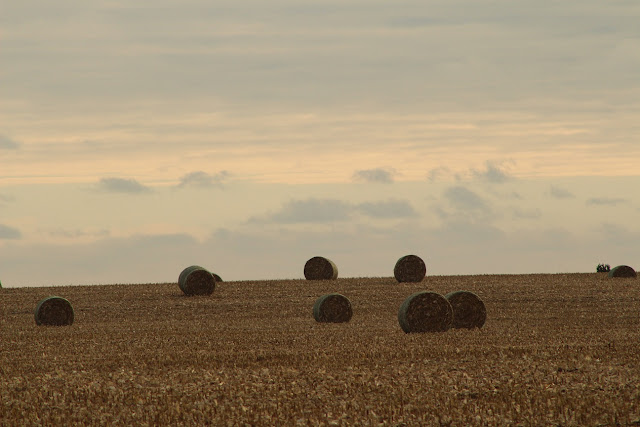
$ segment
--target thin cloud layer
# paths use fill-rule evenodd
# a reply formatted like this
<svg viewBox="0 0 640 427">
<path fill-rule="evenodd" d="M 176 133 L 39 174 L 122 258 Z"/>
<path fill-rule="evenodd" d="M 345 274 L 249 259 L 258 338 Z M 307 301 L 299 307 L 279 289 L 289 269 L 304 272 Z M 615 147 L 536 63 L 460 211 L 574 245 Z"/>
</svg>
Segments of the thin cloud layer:
<svg viewBox="0 0 640 427">
<path fill-rule="evenodd" d="M 389 184 L 394 182 L 394 176 L 398 174 L 395 169 L 375 168 L 373 169 L 359 170 L 353 173 L 353 179 L 357 181 L 362 181 L 372 183 L 378 183 Z"/>
<path fill-rule="evenodd" d="M 149 187 L 143 185 L 134 179 L 130 179 L 113 177 L 109 177 L 105 178 L 101 178 L 96 187 L 98 191 L 102 192 L 113 193 L 136 194 L 148 193 L 152 191 Z"/>
<path fill-rule="evenodd" d="M 388 201 L 368 202 L 361 203 L 355 206 L 356 210 L 365 215 L 374 218 L 386 219 L 399 218 L 409 218 L 418 216 L 417 212 L 409 202 L 405 200 L 386 200 Z"/>
<path fill-rule="evenodd" d="M 13 202 L 16 200 L 14 196 L 12 196 L 0 193 L 0 204 L 9 203 L 9 202 Z"/>
<path fill-rule="evenodd" d="M 485 169 L 483 170 L 472 169 L 471 172 L 472 176 L 483 181 L 500 184 L 507 182 L 513 179 L 513 178 L 507 171 L 503 164 L 498 164 L 493 162 L 487 161 Z"/>
<path fill-rule="evenodd" d="M 445 176 L 449 175 L 452 173 L 450 169 L 448 167 L 444 166 L 439 166 L 437 167 L 432 169 L 427 172 L 427 179 L 432 182 L 434 182 Z"/>
<path fill-rule="evenodd" d="M 73 229 L 66 229 L 58 228 L 60 229 L 48 230 L 43 230 L 43 232 L 52 237 L 56 238 L 60 237 L 68 239 L 76 239 L 88 237 L 91 238 L 102 238 L 110 236 L 110 231 L 107 229 L 95 230 Z"/>
<path fill-rule="evenodd" d="M 442 196 L 446 204 L 440 204 L 432 207 L 433 212 L 446 224 L 456 227 L 474 227 L 480 225 L 481 228 L 489 225 L 494 220 L 494 213 L 489 201 L 473 191 L 463 186 L 458 185 L 449 187 L 443 192 Z"/>
<path fill-rule="evenodd" d="M 0 224 L 0 239 L 12 240 L 19 239 L 22 237 L 22 233 L 16 228 L 12 227 L 2 224 Z"/>
<path fill-rule="evenodd" d="M 86 236 L 91 230 L 99 232 L 101 226 L 46 228 L 42 231 L 59 232 L 61 238 L 45 245 L 31 240 L 32 231 L 18 242 L 0 239 L 0 264 L 4 286 L 85 284 L 100 283 L 149 283 L 174 280 L 185 266 L 195 264 L 202 265 L 230 280 L 300 278 L 305 260 L 318 253 L 327 256 L 339 265 L 342 277 L 375 276 L 392 276 L 394 262 L 403 254 L 415 253 L 427 260 L 429 274 L 470 274 L 592 271 L 601 261 L 632 264 L 632 255 L 637 252 L 640 231 L 632 220 L 625 225 L 615 222 L 638 214 L 632 209 L 622 209 L 614 216 L 609 215 L 610 209 L 586 209 L 577 217 L 573 214 L 568 222 L 563 222 L 562 215 L 546 214 L 551 207 L 567 206 L 565 202 L 547 201 L 543 207 L 536 208 L 540 196 L 549 186 L 549 182 L 537 183 L 534 187 L 522 186 L 523 200 L 513 207 L 513 200 L 491 199 L 475 187 L 448 186 L 422 204 L 415 199 L 417 210 L 405 199 L 359 202 L 338 191 L 336 197 L 328 199 L 320 197 L 288 200 L 276 210 L 254 222 L 238 221 L 223 225 L 211 223 L 205 231 L 162 232 L 128 235 L 114 225 L 122 220 L 123 206 L 143 206 L 163 197 L 159 189 L 154 198 L 123 198 L 116 214 L 105 217 L 101 225 L 111 224 L 113 231 L 109 236 Z M 252 197 L 248 205 L 233 205 L 233 184 L 228 191 L 221 192 L 220 198 L 231 212 L 250 212 L 257 201 Z M 402 217 L 403 213 L 419 212 L 434 204 L 442 206 L 448 215 L 439 222 L 427 216 Z M 189 192 L 176 192 L 167 187 L 168 205 L 188 199 Z M 168 207 L 156 205 L 142 220 L 146 222 L 164 221 L 156 215 Z M 389 192 L 405 191 L 415 195 L 415 188 L 398 182 Z M 612 189 L 629 187 L 610 180 L 600 185 Z M 401 219 L 390 224 L 385 217 L 392 214 Z M 132 223 L 133 233 L 140 233 L 143 225 Z M 589 217 L 583 228 L 575 226 L 582 217 Z M 79 190 L 73 197 L 94 198 Z M 422 189 L 427 193 L 435 184 L 424 183 Z M 359 184 L 351 184 L 357 193 L 362 191 Z M 623 198 L 623 193 L 611 193 L 610 197 Z M 187 230 L 191 222 L 188 218 L 182 229 Z M 282 193 L 286 195 L 291 188 L 287 186 Z M 505 215 L 490 215 L 498 210 Z M 248 269 L 246 259 L 253 259 Z M 207 212 L 213 217 L 215 208 Z M 304 192 L 314 193 L 306 186 Z M 638 184 L 627 179 L 627 184 Z"/>
<path fill-rule="evenodd" d="M 476 193 L 462 186 L 452 186 L 445 191 L 443 195 L 453 208 L 462 211 L 479 211 L 486 212 L 490 209 L 487 201 Z"/>
<path fill-rule="evenodd" d="M 383 201 L 356 203 L 345 202 L 337 199 L 321 199 L 311 198 L 304 200 L 292 200 L 288 202 L 278 211 L 262 216 L 252 217 L 248 222 L 260 223 L 296 224 L 303 223 L 331 224 L 353 220 L 355 214 L 376 219 L 396 219 L 417 217 L 418 213 L 407 200 L 391 199 Z"/>
<path fill-rule="evenodd" d="M 508 103 L 534 95 L 564 92 L 582 98 L 602 86 L 602 71 L 610 72 L 606 88 L 625 89 L 636 85 L 637 15 L 634 3 L 620 2 L 613 6 L 572 0 L 547 6 L 542 14 L 532 0 L 515 3 L 502 0 L 486 4 L 472 2 L 429 4 L 413 0 L 399 7 L 383 2 L 364 3 L 357 1 L 301 4 L 291 0 L 275 4 L 246 3 L 223 6 L 197 0 L 184 5 L 169 2 L 158 8 L 132 8 L 105 1 L 86 6 L 76 4 L 55 10 L 42 0 L 26 7 L 16 2 L 3 8 L 9 38 L 3 41 L 5 47 L 7 87 L 20 83 L 10 94 L 22 91 L 70 92 L 75 98 L 83 93 L 139 96 L 159 92 L 168 96 L 183 93 L 190 95 L 211 95 L 245 101 L 252 98 L 264 102 L 275 97 L 292 101 L 302 95 L 315 101 L 359 98 L 376 102 L 418 102 L 425 94 L 439 102 L 453 98 L 460 102 Z M 49 76 L 43 77 L 36 71 L 48 65 Z M 18 48 L 28 43 L 32 56 Z M 91 28 L 91 40 L 79 38 Z M 49 78 L 62 84 L 45 86 Z M 459 89 L 456 97 L 450 96 L 454 89 Z M 27 83 L 19 81 L 20 73 L 24 76 Z M 428 50 L 429 55 L 414 55 Z"/>
<path fill-rule="evenodd" d="M 640 239 L 640 232 L 633 230 L 626 226 L 605 221 L 599 225 L 598 230 L 601 234 L 603 238 L 609 241 L 614 242 L 620 246 L 633 249 L 637 244 Z M 634 266 L 640 269 L 640 265 L 634 264 Z"/>
<path fill-rule="evenodd" d="M 46 173 L 72 180 L 109 174 L 126 175 L 132 163 L 146 169 L 136 174 L 155 181 L 179 159 L 186 170 L 205 171 L 213 159 L 227 169 L 257 177 L 274 176 L 285 165 L 290 169 L 278 175 L 279 183 L 294 176 L 320 180 L 353 171 L 366 182 L 399 181 L 389 170 L 367 169 L 372 163 L 402 166 L 403 176 L 413 178 L 440 165 L 468 172 L 471 165 L 498 155 L 517 160 L 518 170 L 506 170 L 501 163 L 476 171 L 479 178 L 496 183 L 520 174 L 637 174 L 638 139 L 639 47 L 638 11 L 633 1 L 610 4 L 572 0 L 547 6 L 542 14 L 533 0 L 519 2 L 497 1 L 483 6 L 472 1 L 431 3 L 411 0 L 399 7 L 383 2 L 295 2 L 220 4 L 196 0 L 183 4 L 165 2 L 158 8 L 140 8 L 104 0 L 87 5 L 64 0 L 57 10 L 43 0 L 36 0 L 26 5 L 15 1 L 3 8 L 3 96 L 0 102 L 0 121 L 6 134 L 22 135 L 29 128 L 29 152 L 11 174 L 15 177 L 34 176 L 46 164 Z M 193 177 L 191 183 L 208 184 L 207 177 Z M 121 160 L 120 170 L 113 171 L 114 160 Z M 105 142 L 91 148 L 85 141 Z M 65 110 L 47 107 L 64 103 Z M 77 165 L 90 160 L 85 169 Z M 320 153 L 314 163 L 311 153 Z"/>
<path fill-rule="evenodd" d="M 557 199 L 568 199 L 575 198 L 575 195 L 571 192 L 570 191 L 560 187 L 553 185 L 551 185 L 549 189 L 549 195 L 554 198 Z"/>
<path fill-rule="evenodd" d="M 527 210 L 516 207 L 512 208 L 512 214 L 514 218 L 519 219 L 538 219 L 542 217 L 542 213 L 540 209 L 534 208 L 536 209 L 527 209 Z"/>
<path fill-rule="evenodd" d="M 337 199 L 321 199 L 311 198 L 304 200 L 292 200 L 286 203 L 279 211 L 260 217 L 252 217 L 249 222 L 266 223 L 294 224 L 299 223 L 329 223 L 349 220 L 352 208 L 349 204 Z"/>
<path fill-rule="evenodd" d="M 614 207 L 621 204 L 625 204 L 629 203 L 629 199 L 614 197 L 593 197 L 595 198 L 590 198 L 586 201 L 586 205 L 591 206 L 610 206 Z"/>
<path fill-rule="evenodd" d="M 203 171 L 195 171 L 182 176 L 178 185 L 179 188 L 189 187 L 208 188 L 222 188 L 230 175 L 227 171 L 224 170 L 214 174 L 209 174 Z"/>
<path fill-rule="evenodd" d="M 20 144 L 12 139 L 4 135 L 0 134 L 0 149 L 18 149 L 20 146 Z"/>
</svg>

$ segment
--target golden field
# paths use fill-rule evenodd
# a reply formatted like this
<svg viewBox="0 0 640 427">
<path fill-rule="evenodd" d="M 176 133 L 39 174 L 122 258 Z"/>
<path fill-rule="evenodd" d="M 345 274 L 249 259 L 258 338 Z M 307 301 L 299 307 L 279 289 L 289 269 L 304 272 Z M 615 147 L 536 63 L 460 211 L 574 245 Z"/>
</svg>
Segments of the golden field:
<svg viewBox="0 0 640 427">
<path fill-rule="evenodd" d="M 281 280 L 219 283 L 212 296 L 184 297 L 177 284 L 110 285 L 0 289 L 0 425 L 292 425 L 581 425 L 640 425 L 640 282 L 636 279 L 611 279 L 600 273 L 542 275 L 427 276 L 422 283 L 399 284 L 392 278 L 349 278 L 330 281 Z M 423 289 L 443 294 L 460 289 L 476 293 L 487 306 L 487 322 L 481 330 L 449 330 L 443 333 L 405 334 L 399 327 L 396 312 L 406 297 Z M 32 312 L 39 300 L 50 295 L 64 296 L 74 305 L 75 321 L 71 327 L 36 326 Z M 311 311 L 317 297 L 335 291 L 350 298 L 354 316 L 348 324 L 315 323 Z"/>
</svg>

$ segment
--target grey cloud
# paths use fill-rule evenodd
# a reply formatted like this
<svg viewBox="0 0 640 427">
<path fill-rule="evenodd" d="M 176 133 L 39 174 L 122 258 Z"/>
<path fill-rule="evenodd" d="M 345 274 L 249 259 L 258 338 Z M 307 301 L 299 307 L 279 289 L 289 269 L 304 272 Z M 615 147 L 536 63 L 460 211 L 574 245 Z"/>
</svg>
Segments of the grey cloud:
<svg viewBox="0 0 640 427">
<path fill-rule="evenodd" d="M 302 223 L 316 223 L 344 221 L 350 218 L 352 209 L 351 205 L 336 199 L 321 199 L 312 198 L 304 200 L 292 200 L 285 204 L 280 211 L 261 217 L 252 217 L 248 222 L 289 224 Z"/>
<path fill-rule="evenodd" d="M 548 227 L 534 230 L 520 231 L 513 233 L 512 238 L 513 242 L 511 247 L 515 251 L 514 255 L 521 254 L 519 256 L 530 255 L 530 253 L 538 251 L 543 252 L 556 251 L 566 257 L 567 249 L 576 253 L 579 246 L 577 243 L 578 237 L 566 229 L 561 227 Z"/>
<path fill-rule="evenodd" d="M 620 204 L 625 204 L 629 202 L 629 200 L 622 198 L 598 197 L 594 197 L 596 198 L 591 198 L 586 201 L 586 205 L 591 206 L 616 206 Z"/>
<path fill-rule="evenodd" d="M 215 174 L 209 174 L 203 171 L 195 171 L 187 174 L 181 177 L 178 187 L 182 188 L 192 186 L 192 187 L 209 188 L 221 188 L 226 180 L 230 175 L 228 171 L 224 170 Z"/>
<path fill-rule="evenodd" d="M 16 228 L 1 224 L 0 225 L 0 239 L 4 239 L 11 240 L 19 239 L 22 237 L 22 233 Z"/>
<path fill-rule="evenodd" d="M 410 28 L 427 27 L 433 26 L 442 25 L 446 23 L 446 21 L 442 19 L 435 19 L 430 17 L 418 16 L 408 16 L 391 19 L 388 24 L 392 27 Z"/>
<path fill-rule="evenodd" d="M 73 239 L 85 237 L 107 237 L 110 235 L 110 231 L 107 229 L 96 230 L 68 229 L 58 229 L 54 230 L 45 231 L 49 236 L 56 237 L 60 237 L 64 238 Z"/>
<path fill-rule="evenodd" d="M 486 200 L 481 197 L 474 192 L 462 186 L 453 186 L 444 191 L 444 196 L 454 208 L 461 210 L 472 211 L 486 211 L 490 210 Z"/>
<path fill-rule="evenodd" d="M 5 203 L 11 202 L 15 201 L 15 197 L 8 195 L 4 194 L 0 194 L 0 204 Z"/>
<path fill-rule="evenodd" d="M 446 189 L 443 194 L 444 199 L 448 202 L 449 207 L 434 205 L 431 209 L 445 224 L 452 223 L 470 223 L 488 225 L 494 218 L 494 214 L 488 202 L 483 198 L 474 192 L 462 186 L 453 186 Z"/>
<path fill-rule="evenodd" d="M 352 219 L 354 213 L 378 219 L 407 218 L 417 216 L 417 212 L 408 201 L 395 199 L 354 204 L 335 199 L 321 199 L 312 198 L 304 200 L 292 200 L 288 202 L 278 211 L 261 216 L 254 216 L 248 220 L 252 223 L 274 223 L 285 224 L 308 223 L 324 223 L 341 222 Z"/>
<path fill-rule="evenodd" d="M 0 149 L 16 149 L 20 147 L 20 144 L 12 139 L 4 135 L 0 134 Z"/>
<path fill-rule="evenodd" d="M 488 241 L 495 242 L 504 238 L 505 234 L 502 230 L 497 227 L 491 225 L 461 220 L 452 220 L 444 224 L 442 228 L 436 230 L 435 234 L 439 236 L 442 241 L 455 242 L 466 242 L 476 244 Z"/>
<path fill-rule="evenodd" d="M 89 243 L 50 245 L 33 245 L 16 247 L 0 246 L 0 258 L 7 261 L 8 268 L 3 270 L 3 283 L 12 286 L 38 286 L 80 284 L 139 283 L 155 283 L 176 281 L 180 272 L 186 267 L 193 264 L 209 267 L 211 261 L 209 257 L 211 248 L 204 249 L 192 236 L 182 233 L 159 235 L 137 235 L 121 238 L 105 238 Z M 218 255 L 224 256 L 224 251 Z"/>
<path fill-rule="evenodd" d="M 118 99 L 154 95 L 166 100 L 172 95 L 216 97 L 237 102 L 295 102 L 303 97 L 314 105 L 320 100 L 343 105 L 345 99 L 373 100 L 379 103 L 419 103 L 426 107 L 425 98 L 433 102 L 434 108 L 442 109 L 442 104 L 482 105 L 487 109 L 508 101 L 521 100 L 532 94 L 556 94 L 561 98 L 609 96 L 615 89 L 632 87 L 637 82 L 635 3 L 617 1 L 615 6 L 564 2 L 547 7 L 542 14 L 531 0 L 517 3 L 498 1 L 488 7 L 471 1 L 427 5 L 423 2 L 407 2 L 401 9 L 385 1 L 367 4 L 365 14 L 361 2 L 330 3 L 331 12 L 315 5 L 301 6 L 295 1 L 280 1 L 281 13 L 274 14 L 269 6 L 252 2 L 251 7 L 190 2 L 188 6 L 176 3 L 152 10 L 107 6 L 97 8 L 79 7 L 55 10 L 41 1 L 27 12 L 20 6 L 10 6 L 5 13 L 7 31 L 18 35 L 5 42 L 6 69 L 2 75 L 10 94 L 39 93 L 76 97 L 101 95 Z M 79 37 L 88 27 L 95 31 L 90 41 Z M 608 71 L 611 78 L 603 86 L 602 75 Z M 427 50 L 431 55 L 414 55 Z M 446 49 L 441 49 L 443 40 L 447 40 Z M 48 73 L 37 72 L 47 66 Z M 119 55 L 126 48 L 128 55 Z M 579 18 L 568 21 L 567 16 Z"/>
<path fill-rule="evenodd" d="M 439 167 L 435 168 L 434 168 L 428 171 L 427 175 L 427 179 L 432 182 L 436 181 L 437 180 L 443 176 L 451 173 L 450 169 L 446 167 L 442 166 Z"/>
<path fill-rule="evenodd" d="M 631 233 L 626 227 L 620 225 L 607 222 L 602 222 L 599 227 L 599 231 L 600 231 L 608 235 L 612 235 L 616 237 L 626 235 Z"/>
<path fill-rule="evenodd" d="M 416 211 L 408 201 L 391 199 L 393 200 L 378 202 L 367 202 L 356 205 L 357 210 L 365 215 L 375 218 L 397 218 L 416 217 L 417 215 Z"/>
<path fill-rule="evenodd" d="M 157 245 L 189 245 L 197 243 L 197 240 L 189 234 L 185 233 L 173 233 L 169 234 L 139 235 L 134 236 L 130 238 L 131 244 L 135 246 L 144 246 L 142 247 Z"/>
<path fill-rule="evenodd" d="M 632 230 L 625 226 L 606 222 L 605 222 L 600 224 L 597 230 L 600 232 L 602 240 L 605 241 L 615 243 L 618 247 L 633 248 L 628 252 L 635 253 L 636 249 L 640 240 L 640 232 Z"/>
<path fill-rule="evenodd" d="M 373 169 L 363 170 L 359 170 L 353 173 L 353 179 L 355 180 L 376 183 L 394 183 L 394 177 L 397 173 L 395 169 L 389 168 L 388 169 L 382 168 L 375 168 Z"/>
<path fill-rule="evenodd" d="M 431 210 L 432 210 L 434 214 L 442 220 L 448 220 L 452 215 L 452 213 L 439 206 L 435 205 L 437 206 L 432 206 Z"/>
<path fill-rule="evenodd" d="M 309 257 L 318 253 L 325 254 L 337 264 L 342 277 L 377 276 L 386 277 L 392 275 L 393 267 L 399 253 L 416 253 L 425 259 L 430 274 L 547 273 L 590 271 L 596 266 L 589 261 L 601 253 L 611 254 L 611 260 L 619 253 L 616 242 L 609 240 L 596 245 L 594 240 L 587 240 L 560 228 L 548 228 L 542 227 L 527 231 L 507 232 L 495 226 L 461 220 L 448 222 L 439 227 L 424 228 L 406 224 L 392 227 L 365 227 L 350 229 L 346 227 L 320 231 L 277 231 L 272 233 L 264 231 L 248 232 L 240 230 L 226 230 L 215 235 L 210 243 L 212 251 L 219 250 L 225 253 L 220 256 L 241 257 L 248 252 L 257 256 L 254 276 L 263 278 L 268 273 L 270 278 L 302 277 L 302 268 L 291 265 L 296 263 L 301 266 Z M 229 259 L 229 265 L 236 264 L 245 276 L 250 274 L 241 260 Z M 276 244 L 280 251 L 270 250 Z"/>
<path fill-rule="evenodd" d="M 341 277 L 392 277 L 394 264 L 400 254 L 415 253 L 426 259 L 429 275 L 453 274 L 526 273 L 551 273 L 592 271 L 597 262 L 615 260 L 624 263 L 629 253 L 637 253 L 637 233 L 622 243 L 603 234 L 595 240 L 572 234 L 560 228 L 543 228 L 521 232 L 506 232 L 494 226 L 463 221 L 451 221 L 439 227 L 424 228 L 406 224 L 392 227 L 353 227 L 337 225 L 334 229 L 322 230 L 312 227 L 302 230 L 284 227 L 274 230 L 263 228 L 218 229 L 207 239 L 200 241 L 187 234 L 149 235 L 105 239 L 97 242 L 76 245 L 0 246 L 0 259 L 4 260 L 3 285 L 15 286 L 108 283 L 144 283 L 175 282 L 182 269 L 193 264 L 201 265 L 219 274 L 226 280 L 246 280 L 302 278 L 304 261 L 317 254 L 326 255 L 338 265 Z M 615 227 L 602 230 L 618 233 L 625 231 Z"/>
<path fill-rule="evenodd" d="M 489 188 L 488 192 L 493 196 L 500 199 L 507 200 L 522 200 L 523 196 L 519 193 L 516 191 L 495 191 Z"/>
<path fill-rule="evenodd" d="M 558 187 L 554 185 L 551 185 L 549 190 L 549 194 L 554 198 L 558 199 L 562 199 L 575 198 L 575 195 L 569 191 L 565 189 Z"/>
<path fill-rule="evenodd" d="M 513 179 L 504 169 L 504 168 L 494 162 L 486 161 L 486 169 L 482 170 L 472 169 L 471 172 L 474 177 L 490 183 L 503 183 Z"/>
<path fill-rule="evenodd" d="M 138 194 L 151 192 L 150 188 L 141 184 L 134 179 L 129 179 L 113 177 L 108 177 L 106 178 L 102 178 L 97 185 L 97 190 L 104 192 L 117 193 Z"/>
<path fill-rule="evenodd" d="M 540 210 L 536 208 L 536 209 L 525 210 L 518 208 L 513 208 L 512 210 L 512 214 L 514 218 L 521 219 L 539 219 L 542 215 L 542 214 Z"/>
</svg>

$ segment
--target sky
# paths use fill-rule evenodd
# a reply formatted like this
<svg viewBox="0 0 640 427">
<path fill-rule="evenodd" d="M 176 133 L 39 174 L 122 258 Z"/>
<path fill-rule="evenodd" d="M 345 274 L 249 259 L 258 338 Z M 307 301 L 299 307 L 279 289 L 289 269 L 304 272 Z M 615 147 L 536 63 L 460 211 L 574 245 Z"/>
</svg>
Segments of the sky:
<svg viewBox="0 0 640 427">
<path fill-rule="evenodd" d="M 302 278 L 305 261 L 323 255 L 336 263 L 340 277 L 390 277 L 398 257 L 414 253 L 425 260 L 428 275 L 594 272 L 598 262 L 640 268 L 640 9 L 638 1 L 416 0 L 391 2 L 374 0 L 282 0 L 260 1 L 160 0 L 153 2 L 106 0 L 28 0 L 0 4 L 0 281 L 4 287 L 173 282 L 186 266 L 201 265 L 229 281 Z"/>
</svg>

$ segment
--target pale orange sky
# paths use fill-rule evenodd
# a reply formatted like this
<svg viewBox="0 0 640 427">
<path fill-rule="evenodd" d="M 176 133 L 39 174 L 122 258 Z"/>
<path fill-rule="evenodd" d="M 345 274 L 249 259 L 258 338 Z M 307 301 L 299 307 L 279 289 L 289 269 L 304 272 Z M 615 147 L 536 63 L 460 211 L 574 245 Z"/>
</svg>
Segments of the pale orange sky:
<svg viewBox="0 0 640 427">
<path fill-rule="evenodd" d="M 157 115 L 149 113 L 145 116 L 112 115 L 107 117 L 76 116 L 76 122 L 55 117 L 45 120 L 24 120 L 7 113 L 3 121 L 11 125 L 20 136 L 20 149 L 4 150 L 2 176 L 4 183 L 38 183 L 93 182 L 104 176 L 125 176 L 150 184 L 175 184 L 184 175 L 192 171 L 231 171 L 237 178 L 260 182 L 331 183 L 348 181 L 355 169 L 394 168 L 397 181 L 421 181 L 431 169 L 445 168 L 454 173 L 480 167 L 487 161 L 506 163 L 515 177 L 594 176 L 634 176 L 639 174 L 640 144 L 631 144 L 631 138 L 638 137 L 631 113 L 602 116 L 550 118 L 508 112 L 439 114 L 435 115 L 332 112 L 298 114 L 290 113 L 246 116 L 218 113 L 175 116 L 163 111 Z"/>
<path fill-rule="evenodd" d="M 535 2 L 349 1 L 333 2 L 255 1 L 227 2 L 159 0 L 152 5 L 104 1 L 85 3 L 63 0 L 54 4 L 40 1 L 2 5 L 0 25 L 0 279 L 5 286 L 174 280 L 184 264 L 203 263 L 230 279 L 298 277 L 305 259 L 320 254 L 335 258 L 345 275 L 389 275 L 396 258 L 411 252 L 424 255 L 433 274 L 512 272 L 590 271 L 600 261 L 638 264 L 640 227 L 637 223 L 640 149 L 640 4 L 629 2 L 568 1 L 541 6 Z"/>
</svg>

